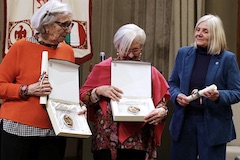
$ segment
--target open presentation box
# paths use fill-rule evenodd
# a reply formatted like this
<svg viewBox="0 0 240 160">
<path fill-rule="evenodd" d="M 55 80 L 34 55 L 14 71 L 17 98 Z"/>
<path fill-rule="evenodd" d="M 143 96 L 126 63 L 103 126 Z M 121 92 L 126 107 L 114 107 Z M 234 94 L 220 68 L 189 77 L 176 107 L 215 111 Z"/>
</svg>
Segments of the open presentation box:
<svg viewBox="0 0 240 160">
<path fill-rule="evenodd" d="M 48 98 L 48 101 L 46 107 L 48 113 L 56 135 L 61 136 L 72 137 L 87 138 L 92 135 L 90 128 L 86 119 L 83 115 L 78 115 L 77 113 L 81 108 L 79 101 L 79 70 L 78 72 L 79 65 L 68 61 L 53 59 L 48 60 L 48 79 L 51 84 L 52 88 L 53 88 L 51 93 Z"/>
<path fill-rule="evenodd" d="M 151 63 L 146 62 L 134 61 L 127 61 L 115 60 L 117 61 L 112 61 L 111 66 L 111 85 L 117 87 L 123 91 L 122 97 L 119 102 L 111 100 L 111 106 L 113 114 L 113 121 L 128 121 L 143 122 L 145 116 L 155 108 L 152 99 L 151 67 Z"/>
</svg>

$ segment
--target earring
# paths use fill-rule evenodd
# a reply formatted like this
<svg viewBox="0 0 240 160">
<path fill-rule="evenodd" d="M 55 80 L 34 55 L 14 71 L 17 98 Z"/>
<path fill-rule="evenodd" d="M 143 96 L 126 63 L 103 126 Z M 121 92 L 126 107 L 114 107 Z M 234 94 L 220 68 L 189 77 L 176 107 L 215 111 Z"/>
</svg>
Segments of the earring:
<svg viewBox="0 0 240 160">
<path fill-rule="evenodd" d="M 138 60 L 141 60 L 142 53 L 140 53 L 139 56 Z"/>
</svg>

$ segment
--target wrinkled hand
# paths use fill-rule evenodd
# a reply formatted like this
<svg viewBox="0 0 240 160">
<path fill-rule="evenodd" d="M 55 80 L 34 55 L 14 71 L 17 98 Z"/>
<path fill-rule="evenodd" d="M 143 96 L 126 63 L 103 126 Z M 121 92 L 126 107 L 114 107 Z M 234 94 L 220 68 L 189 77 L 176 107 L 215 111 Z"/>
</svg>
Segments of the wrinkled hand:
<svg viewBox="0 0 240 160">
<path fill-rule="evenodd" d="M 187 99 L 187 96 L 181 93 L 179 95 L 178 93 L 177 99 L 176 99 L 179 105 L 183 106 L 187 106 L 189 103 Z"/>
<path fill-rule="evenodd" d="M 46 96 L 50 94 L 52 90 L 51 83 L 50 85 L 49 81 L 45 80 L 42 83 L 42 85 L 40 85 L 40 82 L 37 82 L 29 85 L 28 88 L 28 95 L 39 96 Z"/>
<path fill-rule="evenodd" d="M 86 105 L 82 105 L 80 108 L 80 111 L 76 114 L 80 115 L 84 115 L 85 118 L 87 118 L 87 110 Z"/>
<path fill-rule="evenodd" d="M 203 96 L 212 101 L 215 101 L 219 99 L 219 91 L 217 90 L 211 90 L 209 91 L 208 91 L 204 93 L 203 93 L 202 97 Z"/>
<path fill-rule="evenodd" d="M 102 96 L 107 97 L 115 101 L 119 101 L 121 98 L 121 94 L 123 94 L 122 90 L 118 89 L 119 88 L 112 86 L 107 85 L 103 86 L 100 86 L 96 88 L 96 93 L 98 96 Z"/>
<path fill-rule="evenodd" d="M 150 124 L 157 125 L 161 122 L 162 122 L 162 121 L 165 117 L 166 115 L 167 117 L 167 111 L 163 108 L 156 108 L 153 110 L 143 118 L 146 120 L 144 121 Z"/>
</svg>

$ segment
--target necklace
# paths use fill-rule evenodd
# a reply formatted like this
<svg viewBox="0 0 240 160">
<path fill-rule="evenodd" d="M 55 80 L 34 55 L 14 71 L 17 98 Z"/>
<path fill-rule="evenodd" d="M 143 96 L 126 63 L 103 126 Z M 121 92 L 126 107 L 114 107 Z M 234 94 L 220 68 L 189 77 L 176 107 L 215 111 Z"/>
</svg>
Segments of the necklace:
<svg viewBox="0 0 240 160">
<path fill-rule="evenodd" d="M 58 44 L 49 44 L 42 41 L 39 41 L 37 40 L 39 43 L 40 44 L 51 48 L 56 49 L 58 46 Z"/>
<path fill-rule="evenodd" d="M 50 44 L 43 41 L 39 40 L 39 38 L 38 34 L 35 34 L 34 36 L 38 43 L 45 46 L 49 47 L 53 49 L 56 49 L 57 48 L 59 44 Z"/>
</svg>

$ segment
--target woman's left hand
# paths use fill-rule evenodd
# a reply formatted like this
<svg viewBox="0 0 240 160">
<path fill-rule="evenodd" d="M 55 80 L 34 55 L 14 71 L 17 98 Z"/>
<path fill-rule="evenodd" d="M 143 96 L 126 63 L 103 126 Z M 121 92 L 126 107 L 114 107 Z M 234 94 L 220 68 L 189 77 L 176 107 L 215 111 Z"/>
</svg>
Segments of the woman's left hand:
<svg viewBox="0 0 240 160">
<path fill-rule="evenodd" d="M 162 121 L 167 115 L 167 113 L 168 111 L 162 107 L 158 108 L 156 108 L 153 110 L 143 118 L 146 120 L 144 121 L 150 124 L 157 125 L 162 122 Z"/>
<path fill-rule="evenodd" d="M 80 112 L 79 110 L 78 115 L 84 115 L 85 118 L 87 118 L 87 109 L 85 104 L 84 104 L 80 106 Z"/>
</svg>

